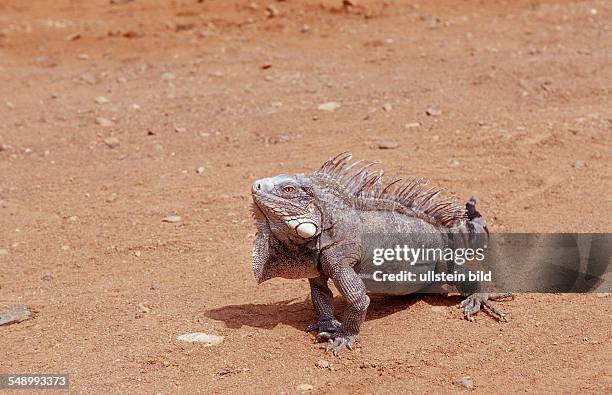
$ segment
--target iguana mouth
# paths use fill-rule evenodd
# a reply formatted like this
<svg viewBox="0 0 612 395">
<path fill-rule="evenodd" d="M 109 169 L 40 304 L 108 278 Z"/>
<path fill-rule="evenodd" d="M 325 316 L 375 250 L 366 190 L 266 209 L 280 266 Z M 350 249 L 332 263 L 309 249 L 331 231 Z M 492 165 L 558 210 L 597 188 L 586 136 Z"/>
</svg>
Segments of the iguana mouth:
<svg viewBox="0 0 612 395">
<path fill-rule="evenodd" d="M 268 212 L 272 212 L 278 217 L 288 221 L 289 220 L 309 215 L 307 210 L 302 207 L 291 203 L 284 199 L 278 197 L 272 194 L 260 191 L 252 190 L 252 194 L 253 202 L 264 216 Z M 286 210 L 286 206 L 290 206 L 289 211 L 290 209 L 291 214 Z"/>
<path fill-rule="evenodd" d="M 297 235 L 304 239 L 309 239 L 316 235 L 318 231 L 317 225 L 303 217 L 297 216 L 293 216 L 288 219 L 284 222 L 295 231 Z M 258 204 L 254 199 L 252 204 L 252 208 L 254 216 L 263 218 L 266 222 L 270 223 L 262 208 Z"/>
</svg>

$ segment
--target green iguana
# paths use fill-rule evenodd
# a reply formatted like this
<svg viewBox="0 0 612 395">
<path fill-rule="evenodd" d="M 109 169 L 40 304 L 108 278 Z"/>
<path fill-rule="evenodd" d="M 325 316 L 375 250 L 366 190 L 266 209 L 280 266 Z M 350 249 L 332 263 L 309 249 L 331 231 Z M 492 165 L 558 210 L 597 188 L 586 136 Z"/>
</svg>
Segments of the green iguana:
<svg viewBox="0 0 612 395">
<path fill-rule="evenodd" d="M 318 321 L 307 328 L 308 332 L 317 332 L 316 341 L 328 341 L 327 349 L 335 355 L 345 346 L 351 349 L 361 329 L 370 300 L 367 293 L 385 293 L 385 285 L 372 280 L 373 264 L 365 258 L 363 242 L 368 235 L 390 233 L 405 235 L 404 243 L 432 247 L 470 245 L 474 236 L 487 237 L 488 233 L 485 221 L 475 209 L 475 199 L 470 199 L 464 208 L 449 198 L 441 200 L 437 199 L 442 190 L 438 188 L 427 188 L 425 179 L 392 178 L 387 182 L 383 182 L 383 171 L 371 171 L 372 162 L 357 161 L 352 163 L 350 154 L 343 153 L 323 164 L 321 168 L 311 174 L 280 175 L 255 181 L 252 186 L 253 210 L 257 232 L 252 258 L 252 265 L 258 284 L 275 277 L 292 279 L 309 278 L 312 300 Z M 460 305 L 469 321 L 483 304 L 499 319 L 504 319 L 504 313 L 491 302 L 510 295 L 481 293 L 477 283 L 457 284 L 463 294 L 469 295 Z M 327 284 L 330 278 L 347 303 L 340 323 L 335 317 L 333 309 L 333 295 Z M 408 294 L 420 291 L 429 284 L 406 283 L 393 288 L 392 294 Z M 410 269 L 430 270 L 442 262 L 421 262 Z M 454 270 L 464 270 L 451 262 L 444 262 Z"/>
</svg>

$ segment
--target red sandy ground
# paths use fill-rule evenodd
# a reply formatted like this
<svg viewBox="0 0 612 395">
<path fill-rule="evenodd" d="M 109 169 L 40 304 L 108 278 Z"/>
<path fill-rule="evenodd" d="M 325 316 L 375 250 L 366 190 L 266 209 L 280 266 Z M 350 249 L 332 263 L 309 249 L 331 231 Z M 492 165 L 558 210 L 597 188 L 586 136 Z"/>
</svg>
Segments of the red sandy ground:
<svg viewBox="0 0 612 395">
<path fill-rule="evenodd" d="M 464 392 L 452 380 L 472 376 L 477 393 L 503 392 L 608 393 L 612 392 L 611 296 L 526 294 L 499 305 L 509 313 L 509 322 L 500 324 L 481 313 L 473 324 L 462 319 L 456 297 L 424 296 L 374 299 L 356 350 L 331 358 L 303 329 L 314 319 L 306 281 L 274 280 L 257 287 L 249 265 L 254 231 L 250 216 L 250 183 L 263 176 L 312 170 L 340 150 L 430 179 L 463 199 L 476 194 L 493 231 L 611 231 L 612 141 L 612 3 L 605 1 L 358 1 L 358 6 L 342 10 L 339 1 L 135 1 L 115 6 L 104 0 L 1 1 L 0 10 L 0 309 L 25 304 L 37 312 L 34 319 L 0 329 L 0 372 L 70 373 L 74 392 L 215 393 L 295 392 L 298 383 L 312 384 L 315 393 Z M 226 341 L 214 347 L 178 342 L 177 335 L 197 331 L 224 335 Z M 318 111 L 317 106 L 330 100 L 343 104 L 334 112 Z M 399 143 L 398 149 L 378 150 L 381 139 Z M 171 213 L 183 216 L 179 224 L 160 222 Z M 103 140 L 116 136 L 120 145 L 111 149 Z M 114 122 L 107 128 L 94 122 L 99 116 Z M 442 110 L 440 117 L 426 116 L 428 107 Z M 330 369 L 314 366 L 322 358 L 331 363 Z M 275 17 L 267 17 L 267 4 L 277 9 Z"/>
</svg>

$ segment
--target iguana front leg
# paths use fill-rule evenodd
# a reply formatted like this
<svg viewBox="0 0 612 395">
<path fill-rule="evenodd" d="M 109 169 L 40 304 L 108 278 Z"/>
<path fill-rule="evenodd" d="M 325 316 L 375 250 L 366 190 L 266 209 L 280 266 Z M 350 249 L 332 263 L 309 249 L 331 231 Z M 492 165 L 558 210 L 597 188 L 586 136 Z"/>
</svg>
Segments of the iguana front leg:
<svg viewBox="0 0 612 395">
<path fill-rule="evenodd" d="M 316 340 L 329 339 L 333 334 L 339 330 L 341 326 L 340 322 L 336 320 L 333 310 L 333 295 L 327 284 L 329 278 L 325 275 L 319 276 L 321 277 L 309 279 L 311 290 L 311 297 L 317 316 L 317 322 L 308 326 L 307 329 L 308 332 L 317 332 Z"/>
<path fill-rule="evenodd" d="M 466 298 L 461 302 L 459 307 L 461 308 L 466 319 L 470 321 L 474 321 L 474 315 L 481 310 L 483 305 L 487 307 L 492 316 L 501 321 L 506 321 L 505 313 L 492 302 L 505 299 L 512 296 L 512 293 L 492 293 L 482 292 L 479 282 L 463 281 L 454 284 L 457 288 Z M 451 263 L 449 266 L 449 273 L 457 272 L 465 275 L 466 279 L 469 275 L 469 268 L 464 265 L 458 265 Z"/>
<path fill-rule="evenodd" d="M 326 251 L 321 258 L 322 268 L 325 274 L 331 278 L 336 287 L 346 300 L 347 305 L 343 314 L 341 327 L 332 333 L 319 333 L 318 339 L 327 339 L 328 343 L 327 350 L 336 355 L 345 347 L 351 349 L 356 340 L 365 319 L 366 313 L 370 300 L 366 293 L 366 288 L 362 280 L 353 269 L 350 263 L 355 261 L 349 255 L 341 253 L 340 249 L 335 249 L 330 251 Z"/>
<path fill-rule="evenodd" d="M 488 293 L 480 292 L 480 284 L 467 282 L 458 284 L 459 290 L 465 295 L 470 295 L 461 302 L 459 307 L 463 309 L 464 316 L 470 321 L 474 320 L 473 316 L 481 309 L 482 305 L 486 306 L 492 315 L 501 321 L 506 321 L 505 313 L 495 305 L 492 301 L 502 300 L 513 296 L 512 293 Z M 489 238 L 489 233 L 486 221 L 476 209 L 476 200 L 473 196 L 466 204 L 466 212 L 469 220 L 460 229 L 463 238 L 463 245 L 473 248 L 483 248 L 487 245 Z M 464 265 L 456 266 L 451 264 L 451 272 L 454 268 L 468 276 L 468 268 Z"/>
</svg>

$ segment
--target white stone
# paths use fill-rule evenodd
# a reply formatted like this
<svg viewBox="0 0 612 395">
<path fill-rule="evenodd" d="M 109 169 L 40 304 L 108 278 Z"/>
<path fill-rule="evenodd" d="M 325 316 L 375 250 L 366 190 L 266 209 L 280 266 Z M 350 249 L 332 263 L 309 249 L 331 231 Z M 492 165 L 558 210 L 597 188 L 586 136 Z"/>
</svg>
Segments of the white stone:
<svg viewBox="0 0 612 395">
<path fill-rule="evenodd" d="M 301 393 L 309 392 L 313 390 L 314 388 L 314 386 L 310 384 L 303 383 L 296 386 L 296 390 Z"/>
<path fill-rule="evenodd" d="M 204 333 L 197 332 L 191 333 L 181 335 L 177 337 L 177 339 L 183 341 L 187 342 L 191 342 L 206 343 L 208 346 L 217 345 L 223 342 L 224 338 L 223 336 L 213 335 Z"/>
<path fill-rule="evenodd" d="M 335 110 L 341 107 L 341 104 L 336 102 L 327 102 L 318 106 L 318 110 L 325 111 L 333 112 Z"/>
</svg>

